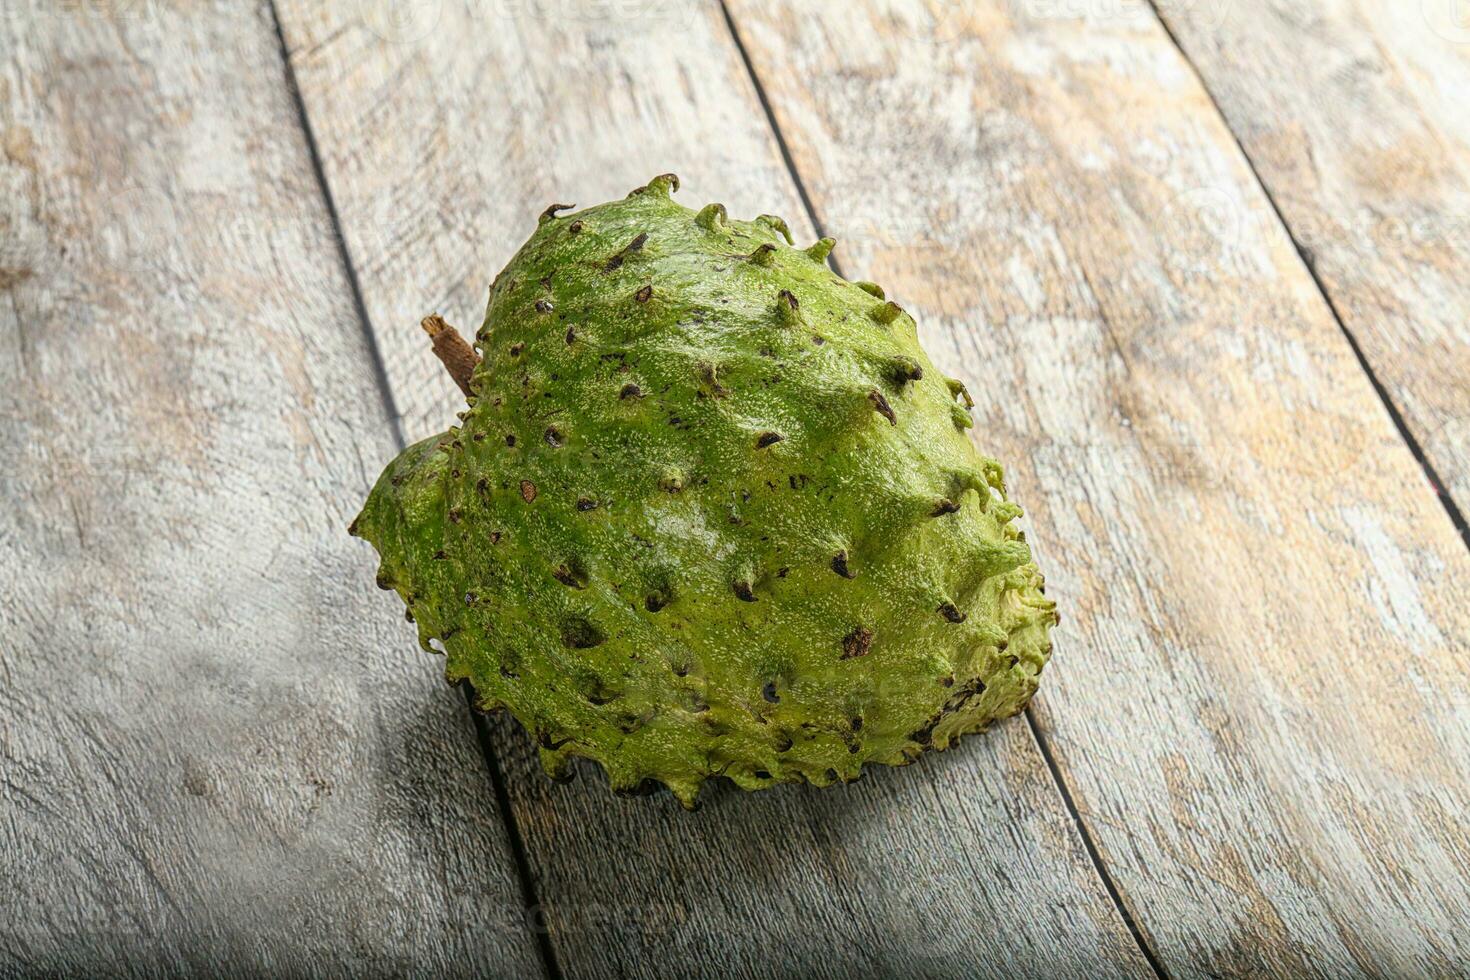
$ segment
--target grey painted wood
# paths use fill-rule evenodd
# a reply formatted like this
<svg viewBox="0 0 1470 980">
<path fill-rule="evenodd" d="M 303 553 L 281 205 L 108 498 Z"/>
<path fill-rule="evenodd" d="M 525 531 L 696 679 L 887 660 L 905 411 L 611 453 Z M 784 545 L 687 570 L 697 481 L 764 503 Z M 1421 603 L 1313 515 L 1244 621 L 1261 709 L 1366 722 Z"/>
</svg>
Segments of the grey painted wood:
<svg viewBox="0 0 1470 980">
<path fill-rule="evenodd" d="M 1380 0 L 1320 0 L 1306 8 L 1289 0 L 1240 0 L 1216 10 L 1189 4 L 1163 5 L 1164 15 L 1245 149 L 1297 242 L 1301 245 L 1344 324 L 1355 338 L 1461 513 L 1470 513 L 1470 276 L 1470 55 L 1470 29 L 1461 0 L 1385 3 Z M 1256 209 L 1234 216 L 1233 221 L 1272 221 L 1271 212 Z"/>
<path fill-rule="evenodd" d="M 669 798 L 612 799 L 599 771 L 564 787 L 548 783 L 518 725 L 500 720 L 493 733 L 559 964 L 569 976 L 1140 976 L 1150 971 L 1104 890 L 1024 720 L 1017 719 L 948 753 L 901 770 L 873 769 L 860 784 L 825 790 L 780 789 L 750 796 L 712 788 L 700 813 L 686 814 Z M 421 23 L 303 2 L 280 5 L 287 41 L 408 438 L 443 429 L 463 401 L 428 349 L 417 321 L 432 309 L 465 327 L 479 320 L 488 283 L 552 201 L 590 203 L 615 198 L 664 170 L 681 173 L 685 204 L 721 199 L 736 214 L 780 213 L 800 236 L 813 234 L 717 4 L 570 4 L 533 2 L 423 5 Z"/>
<path fill-rule="evenodd" d="M 1145 6 L 1072 16 L 1067 5 L 876 3 L 792 7 L 769 0 L 731 0 L 730 8 L 813 200 L 846 261 L 914 311 L 941 368 L 969 380 L 981 439 L 1010 464 L 1011 486 L 1032 517 L 1032 539 L 1064 617 L 1035 714 L 1123 896 L 1171 975 L 1464 975 L 1470 962 L 1470 558 L 1277 221 L 1217 225 L 1220 215 L 1268 212 L 1249 167 L 1188 66 Z M 1465 321 L 1464 296 L 1444 314 Z"/>
<path fill-rule="evenodd" d="M 28 5 L 0 19 L 0 454 L 0 975 L 388 975 L 413 971 L 525 976 L 541 973 L 502 824 L 459 694 L 436 681 L 429 661 L 416 661 L 396 603 L 369 588 L 375 566 L 344 530 L 393 439 L 292 102 L 269 9 L 248 5 Z"/>
</svg>

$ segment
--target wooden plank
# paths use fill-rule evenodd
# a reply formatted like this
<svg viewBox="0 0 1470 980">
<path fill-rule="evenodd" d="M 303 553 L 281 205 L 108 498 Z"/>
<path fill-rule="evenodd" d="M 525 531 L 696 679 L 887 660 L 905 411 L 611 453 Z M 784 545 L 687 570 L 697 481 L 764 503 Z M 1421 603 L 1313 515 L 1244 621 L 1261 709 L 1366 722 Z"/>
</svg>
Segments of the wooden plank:
<svg viewBox="0 0 1470 980">
<path fill-rule="evenodd" d="M 731 10 L 816 208 L 846 260 L 914 311 L 942 369 L 966 378 L 976 395 L 979 438 L 1010 466 L 1011 488 L 1032 516 L 1034 544 L 1064 618 L 1036 715 L 1122 893 L 1171 975 L 1451 975 L 1470 965 L 1470 787 L 1470 560 L 1278 223 L 1242 224 L 1226 254 L 1206 222 L 1216 198 L 1244 212 L 1260 208 L 1258 185 L 1194 76 L 1148 11 L 1075 20 L 1047 5 L 876 3 L 791 9 L 772 0 L 735 0 Z"/>
<path fill-rule="evenodd" d="M 670 797 L 628 801 L 611 798 L 600 773 L 563 787 L 548 783 L 519 727 L 498 722 L 494 735 L 560 965 L 572 976 L 1148 975 L 1147 967 L 1100 883 L 1024 722 L 1018 719 L 955 751 L 903 770 L 873 771 L 861 784 L 818 791 L 787 788 L 750 796 L 711 788 L 699 814 L 684 814 Z M 811 231 L 717 4 L 588 5 L 573 15 L 559 2 L 441 6 L 434 25 L 405 31 L 415 40 L 392 43 L 340 10 L 292 1 L 281 6 L 289 48 L 410 439 L 446 427 L 463 398 L 445 382 L 415 323 L 435 307 L 465 325 L 479 318 L 488 282 L 534 227 L 535 215 L 554 200 L 590 203 L 621 196 L 659 172 L 680 170 L 685 203 L 722 199 L 734 214 L 781 213 L 806 237 Z"/>
<path fill-rule="evenodd" d="M 1385 3 L 1368 0 L 1321 0 L 1308 12 L 1288 0 L 1247 0 L 1211 10 L 1202 5 L 1166 5 L 1166 20 L 1208 86 L 1341 317 L 1462 515 L 1470 512 L 1470 276 L 1470 79 L 1470 26 L 1462 0 Z M 1253 210 L 1234 220 L 1270 221 L 1274 215 Z"/>
<path fill-rule="evenodd" d="M 291 97 L 268 8 L 227 5 L 34 8 L 0 18 L 0 183 L 5 201 L 0 251 L 0 593 L 0 975 L 298 975 L 468 971 L 525 977 L 542 971 L 501 820 L 459 696 L 402 653 L 411 636 L 386 597 L 365 589 L 374 565 L 344 530 L 393 440 Z"/>
</svg>

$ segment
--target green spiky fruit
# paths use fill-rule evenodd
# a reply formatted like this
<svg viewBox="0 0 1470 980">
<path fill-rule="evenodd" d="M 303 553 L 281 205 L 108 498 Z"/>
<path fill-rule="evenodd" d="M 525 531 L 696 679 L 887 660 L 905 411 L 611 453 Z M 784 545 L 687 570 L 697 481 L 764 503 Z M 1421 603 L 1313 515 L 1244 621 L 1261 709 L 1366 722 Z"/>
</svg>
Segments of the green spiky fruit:
<svg viewBox="0 0 1470 980">
<path fill-rule="evenodd" d="M 1056 616 L 1004 493 L 1001 467 L 971 447 L 965 386 L 940 376 L 917 343 L 915 323 L 873 284 L 846 282 L 827 267 L 831 239 L 798 250 L 780 219 L 730 220 L 720 204 L 693 212 L 670 199 L 677 180 L 667 174 L 619 201 L 561 217 L 554 206 L 493 285 L 462 425 L 408 448 L 382 476 L 353 526 L 382 556 L 379 583 L 404 597 L 426 650 L 443 646 L 450 681 L 468 680 L 484 709 L 507 708 L 537 740 L 546 769 L 563 775 L 572 756 L 597 760 L 618 792 L 665 784 L 688 806 L 710 776 L 725 776 L 746 790 L 802 780 L 819 785 L 857 778 L 864 763 L 903 764 L 1022 709 L 1036 688 Z"/>
</svg>

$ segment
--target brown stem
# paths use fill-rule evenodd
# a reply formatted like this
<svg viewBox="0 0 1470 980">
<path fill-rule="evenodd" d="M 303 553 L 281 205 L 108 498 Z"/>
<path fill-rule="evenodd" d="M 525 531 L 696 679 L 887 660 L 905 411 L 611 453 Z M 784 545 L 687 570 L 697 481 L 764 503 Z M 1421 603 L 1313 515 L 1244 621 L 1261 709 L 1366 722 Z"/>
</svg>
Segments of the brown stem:
<svg viewBox="0 0 1470 980">
<path fill-rule="evenodd" d="M 471 376 L 480 359 L 471 345 L 464 340 L 454 327 L 450 325 L 436 313 L 425 317 L 421 322 L 421 326 L 431 339 L 433 352 L 441 361 L 462 392 L 468 397 L 474 395 L 470 385 Z"/>
</svg>

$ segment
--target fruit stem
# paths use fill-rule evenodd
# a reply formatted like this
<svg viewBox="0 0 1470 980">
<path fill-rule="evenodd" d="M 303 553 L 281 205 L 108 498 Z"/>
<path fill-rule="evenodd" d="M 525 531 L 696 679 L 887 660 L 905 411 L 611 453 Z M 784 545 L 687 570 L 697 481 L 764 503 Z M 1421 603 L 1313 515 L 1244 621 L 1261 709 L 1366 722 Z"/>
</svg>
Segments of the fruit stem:
<svg viewBox="0 0 1470 980">
<path fill-rule="evenodd" d="M 471 345 L 465 341 L 456 329 L 436 313 L 423 318 L 421 326 L 431 339 L 433 352 L 439 359 L 462 392 L 468 397 L 474 395 L 470 385 L 471 376 L 480 359 Z"/>
</svg>

